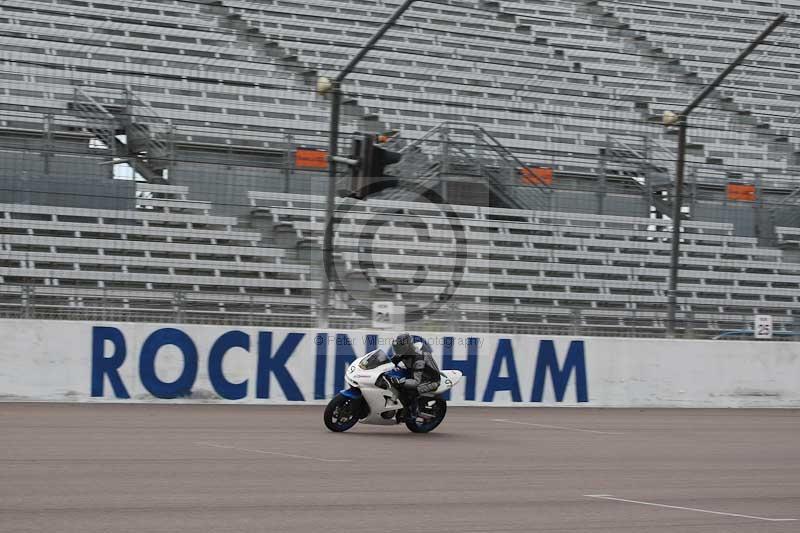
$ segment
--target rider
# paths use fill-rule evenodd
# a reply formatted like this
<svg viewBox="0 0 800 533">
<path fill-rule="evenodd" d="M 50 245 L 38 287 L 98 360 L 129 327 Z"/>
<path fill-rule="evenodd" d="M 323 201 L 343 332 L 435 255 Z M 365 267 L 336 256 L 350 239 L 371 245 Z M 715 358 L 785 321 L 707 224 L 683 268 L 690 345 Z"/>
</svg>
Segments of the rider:
<svg viewBox="0 0 800 533">
<path fill-rule="evenodd" d="M 413 337 L 406 332 L 397 336 L 392 344 L 393 352 L 392 362 L 396 365 L 402 363 L 406 370 L 413 371 L 413 378 L 406 378 L 395 381 L 401 392 L 400 400 L 403 404 L 411 409 L 412 416 L 416 413 L 417 407 L 416 396 L 436 390 L 440 384 L 440 371 L 432 357 L 430 347 L 425 343 L 419 343 L 419 347 L 415 345 Z"/>
</svg>

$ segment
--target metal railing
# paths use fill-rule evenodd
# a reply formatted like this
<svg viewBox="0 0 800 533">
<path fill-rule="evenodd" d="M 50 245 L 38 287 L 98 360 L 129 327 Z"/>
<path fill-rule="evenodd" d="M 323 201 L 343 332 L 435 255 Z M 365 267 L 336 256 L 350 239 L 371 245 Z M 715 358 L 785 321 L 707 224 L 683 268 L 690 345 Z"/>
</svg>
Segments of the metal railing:
<svg viewBox="0 0 800 533">
<path fill-rule="evenodd" d="M 115 161 L 128 163 L 141 175 L 149 181 L 163 178 L 163 170 L 168 169 L 173 157 L 172 141 L 173 129 L 170 121 L 161 117 L 150 105 L 129 89 L 124 91 L 109 91 L 93 94 L 80 87 L 75 87 L 72 110 L 77 116 L 85 120 L 84 127 L 110 149 Z"/>
<path fill-rule="evenodd" d="M 407 176 L 415 176 L 417 189 L 432 188 L 446 175 L 460 175 L 477 176 L 486 187 L 509 206 L 524 209 L 548 210 L 550 203 L 551 186 L 542 182 L 532 182 L 521 188 L 522 171 L 530 166 L 522 161 L 491 134 L 480 125 L 461 122 L 443 122 L 428 131 L 420 138 L 404 146 L 400 151 L 409 160 L 397 164 L 397 174 Z"/>
<path fill-rule="evenodd" d="M 81 320 L 107 322 L 146 322 L 226 325 L 261 327 L 316 327 L 318 305 L 283 306 L 283 311 L 268 313 L 263 300 L 255 301 L 242 293 L 240 302 L 227 307 L 207 301 L 193 301 L 186 291 L 159 291 L 160 298 L 148 290 L 108 291 L 104 297 L 103 290 L 3 284 L 0 288 L 0 319 Z M 535 312 L 525 306 L 502 307 L 468 305 L 469 311 L 460 303 L 448 303 L 432 313 L 417 313 L 412 306 L 407 306 L 406 328 L 418 331 L 587 336 L 662 338 L 666 335 L 666 312 L 624 311 L 617 313 L 610 311 L 600 315 L 591 309 L 554 307 L 552 313 Z M 678 313 L 676 328 L 679 337 L 715 339 L 752 339 L 752 316 L 744 314 L 734 315 L 706 313 L 700 316 L 690 311 Z M 349 309 L 346 298 L 338 301 L 337 308 L 331 317 L 331 327 L 342 329 L 372 329 L 372 315 Z M 774 340 L 797 340 L 800 316 L 786 315 L 776 318 Z"/>
</svg>

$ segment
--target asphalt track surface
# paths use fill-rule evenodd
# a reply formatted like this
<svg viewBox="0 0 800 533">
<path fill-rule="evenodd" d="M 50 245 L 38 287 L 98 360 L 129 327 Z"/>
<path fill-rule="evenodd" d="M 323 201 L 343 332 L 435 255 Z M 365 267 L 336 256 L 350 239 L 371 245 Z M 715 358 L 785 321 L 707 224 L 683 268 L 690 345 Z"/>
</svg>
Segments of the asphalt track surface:
<svg viewBox="0 0 800 533">
<path fill-rule="evenodd" d="M 322 407 L 206 405 L 110 405 L 0 404 L 0 532 L 378 532 L 405 531 L 458 532 L 673 532 L 688 533 L 799 532 L 800 528 L 800 518 L 800 410 L 641 410 L 452 408 L 442 426 L 430 435 L 411 435 L 404 426 L 385 427 L 359 426 L 345 434 L 330 434 L 322 424 Z"/>
</svg>

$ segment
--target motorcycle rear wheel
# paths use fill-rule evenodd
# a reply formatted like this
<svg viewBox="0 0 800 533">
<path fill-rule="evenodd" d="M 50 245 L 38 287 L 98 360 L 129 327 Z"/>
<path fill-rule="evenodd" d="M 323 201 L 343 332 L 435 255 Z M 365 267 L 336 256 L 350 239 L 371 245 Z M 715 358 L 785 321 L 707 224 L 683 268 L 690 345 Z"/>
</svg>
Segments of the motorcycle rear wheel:
<svg viewBox="0 0 800 533">
<path fill-rule="evenodd" d="M 354 427 L 359 420 L 360 403 L 364 400 L 360 398 L 354 399 L 338 393 L 329 403 L 326 408 L 324 414 L 324 422 L 326 427 L 333 432 L 344 432 Z"/>
<path fill-rule="evenodd" d="M 447 402 L 442 398 L 421 398 L 417 399 L 419 416 L 415 418 L 407 416 L 405 420 L 405 424 L 409 430 L 415 433 L 427 433 L 433 430 L 441 424 L 445 417 L 447 409 Z M 433 418 L 425 418 L 421 415 L 427 415 Z"/>
</svg>

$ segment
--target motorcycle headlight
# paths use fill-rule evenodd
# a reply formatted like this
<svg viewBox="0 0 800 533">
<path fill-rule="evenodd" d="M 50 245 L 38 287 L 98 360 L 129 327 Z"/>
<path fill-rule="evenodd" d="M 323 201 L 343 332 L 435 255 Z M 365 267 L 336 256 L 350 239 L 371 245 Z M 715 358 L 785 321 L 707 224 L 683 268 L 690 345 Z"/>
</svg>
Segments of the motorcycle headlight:
<svg viewBox="0 0 800 533">
<path fill-rule="evenodd" d="M 367 370 L 367 363 L 366 359 L 362 359 L 358 364 L 359 368 L 364 369 L 362 370 Z"/>
</svg>

